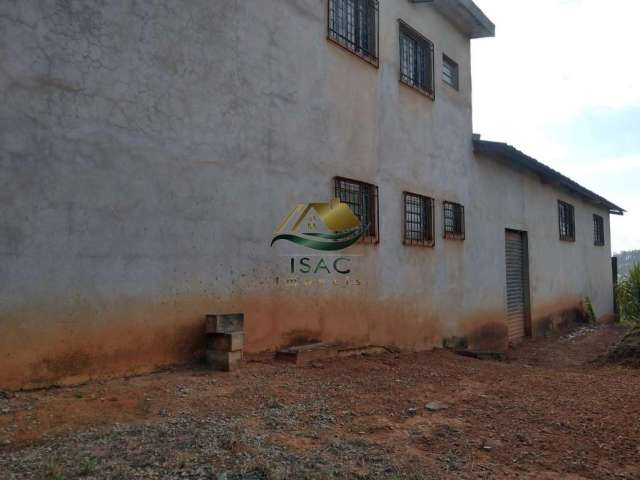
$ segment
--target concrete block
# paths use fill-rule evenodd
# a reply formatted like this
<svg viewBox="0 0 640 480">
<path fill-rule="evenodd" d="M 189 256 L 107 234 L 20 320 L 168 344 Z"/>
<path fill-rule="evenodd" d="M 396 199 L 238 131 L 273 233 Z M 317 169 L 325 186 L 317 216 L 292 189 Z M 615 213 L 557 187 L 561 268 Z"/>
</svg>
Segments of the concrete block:
<svg viewBox="0 0 640 480">
<path fill-rule="evenodd" d="M 284 361 L 300 365 L 319 360 L 326 360 L 338 357 L 339 351 L 339 345 L 332 343 L 319 342 L 310 344 L 294 346 L 276 351 L 276 360 Z"/>
<path fill-rule="evenodd" d="M 213 333 L 225 333 L 242 332 L 244 329 L 244 314 L 239 313 L 237 314 L 223 314 L 207 315 L 206 320 L 206 333 L 210 334 Z"/>
<path fill-rule="evenodd" d="M 208 365 L 214 370 L 227 371 L 235 370 L 239 365 L 243 357 L 242 351 L 226 352 L 222 352 L 211 350 L 206 351 L 206 360 Z"/>
<path fill-rule="evenodd" d="M 234 332 L 232 333 L 217 333 L 209 334 L 208 344 L 208 348 L 215 351 L 224 352 L 231 352 L 241 350 L 243 349 L 244 341 L 244 332 Z"/>
</svg>

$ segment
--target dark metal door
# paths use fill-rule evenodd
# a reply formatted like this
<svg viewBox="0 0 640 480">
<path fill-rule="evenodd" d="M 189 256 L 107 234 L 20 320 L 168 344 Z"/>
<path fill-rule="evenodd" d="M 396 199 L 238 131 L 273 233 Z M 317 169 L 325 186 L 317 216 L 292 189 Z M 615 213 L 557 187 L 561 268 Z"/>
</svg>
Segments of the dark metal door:
<svg viewBox="0 0 640 480">
<path fill-rule="evenodd" d="M 619 310 L 617 298 L 618 273 L 618 258 L 614 256 L 612 259 L 612 277 L 613 287 L 614 309 L 614 313 L 617 317 L 619 314 Z"/>
<path fill-rule="evenodd" d="M 506 300 L 508 335 L 510 342 L 516 342 L 523 338 L 527 333 L 527 325 L 529 308 L 528 301 L 528 258 L 526 233 L 506 229 Z"/>
</svg>

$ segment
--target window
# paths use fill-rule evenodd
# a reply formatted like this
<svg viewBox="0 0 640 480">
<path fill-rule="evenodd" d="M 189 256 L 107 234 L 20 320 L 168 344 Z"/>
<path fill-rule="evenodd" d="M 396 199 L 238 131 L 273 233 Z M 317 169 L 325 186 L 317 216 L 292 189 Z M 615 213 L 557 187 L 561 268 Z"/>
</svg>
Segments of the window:
<svg viewBox="0 0 640 480">
<path fill-rule="evenodd" d="M 445 55 L 443 55 L 443 64 L 442 77 L 444 82 L 449 85 L 456 90 L 460 89 L 459 88 L 459 71 L 458 64 Z"/>
<path fill-rule="evenodd" d="M 604 227 L 604 222 L 602 217 L 598 215 L 594 214 L 593 216 L 594 236 L 594 245 L 599 246 L 605 246 Z"/>
<path fill-rule="evenodd" d="M 428 197 L 407 192 L 404 192 L 404 238 L 403 243 L 409 245 L 413 245 L 434 246 L 434 200 Z"/>
<path fill-rule="evenodd" d="M 378 0 L 329 0 L 328 29 L 328 38 L 334 42 L 359 56 L 370 63 L 378 66 Z"/>
<path fill-rule="evenodd" d="M 338 177 L 335 178 L 335 197 L 344 203 L 348 205 L 360 221 L 364 229 L 362 240 L 369 243 L 378 243 L 379 239 L 378 220 L 379 215 L 378 210 L 378 187 L 370 184 L 354 180 Z"/>
<path fill-rule="evenodd" d="M 400 81 L 418 90 L 433 99 L 435 95 L 433 77 L 434 79 L 433 52 L 433 43 L 421 35 L 406 24 L 400 20 Z"/>
<path fill-rule="evenodd" d="M 558 201 L 559 221 L 559 226 L 560 240 L 565 241 L 575 241 L 575 231 L 574 208 L 573 206 L 562 201 Z"/>
<path fill-rule="evenodd" d="M 453 202 L 443 201 L 444 221 L 444 238 L 450 239 L 465 240 L 465 228 L 464 207 L 461 205 Z"/>
</svg>

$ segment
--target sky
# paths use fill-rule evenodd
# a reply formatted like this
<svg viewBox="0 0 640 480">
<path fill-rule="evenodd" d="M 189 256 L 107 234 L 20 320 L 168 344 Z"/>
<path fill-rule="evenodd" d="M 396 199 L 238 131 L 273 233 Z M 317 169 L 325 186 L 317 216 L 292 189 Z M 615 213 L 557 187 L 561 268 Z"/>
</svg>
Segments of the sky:
<svg viewBox="0 0 640 480">
<path fill-rule="evenodd" d="M 474 110 L 474 131 L 487 140 L 504 141 L 566 175 L 628 211 L 623 217 L 612 215 L 612 252 L 640 248 L 640 42 L 639 38 L 640 0 L 474 0 L 496 25 L 496 38 L 472 40 L 472 59 Z"/>
</svg>

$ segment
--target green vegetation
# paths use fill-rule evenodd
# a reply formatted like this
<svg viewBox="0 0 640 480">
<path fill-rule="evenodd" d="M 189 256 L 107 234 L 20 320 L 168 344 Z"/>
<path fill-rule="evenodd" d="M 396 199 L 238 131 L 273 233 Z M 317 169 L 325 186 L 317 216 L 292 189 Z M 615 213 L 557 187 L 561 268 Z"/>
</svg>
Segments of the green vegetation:
<svg viewBox="0 0 640 480">
<path fill-rule="evenodd" d="M 95 458 L 90 457 L 85 459 L 82 463 L 80 471 L 80 476 L 88 476 L 93 474 L 96 472 L 98 463 Z"/>
<path fill-rule="evenodd" d="M 621 279 L 618 285 L 616 293 L 619 307 L 620 317 L 623 322 L 632 324 L 635 326 L 640 326 L 640 263 L 636 263 L 629 271 L 629 273 Z"/>
<path fill-rule="evenodd" d="M 595 314 L 590 297 L 585 297 L 582 302 L 582 306 L 584 317 L 587 323 L 596 323 L 596 318 Z"/>
</svg>

